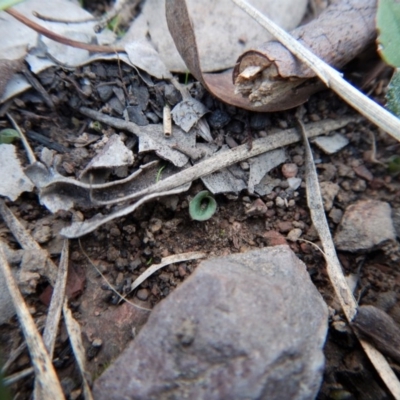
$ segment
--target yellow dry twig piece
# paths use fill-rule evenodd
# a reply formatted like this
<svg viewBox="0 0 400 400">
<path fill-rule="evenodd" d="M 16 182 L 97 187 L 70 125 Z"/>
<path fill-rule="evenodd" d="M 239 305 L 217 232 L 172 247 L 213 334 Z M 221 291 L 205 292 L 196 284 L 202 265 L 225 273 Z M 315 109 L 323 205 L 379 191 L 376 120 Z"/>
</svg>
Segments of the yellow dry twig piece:
<svg viewBox="0 0 400 400">
<path fill-rule="evenodd" d="M 38 399 L 63 399 L 65 398 L 59 381 L 51 360 L 47 352 L 41 336 L 36 327 L 35 323 L 21 294 L 13 276 L 11 270 L 4 253 L 2 245 L 0 243 L 0 267 L 3 274 L 3 278 L 6 282 L 23 332 L 25 337 L 31 358 L 38 386 Z"/>
</svg>

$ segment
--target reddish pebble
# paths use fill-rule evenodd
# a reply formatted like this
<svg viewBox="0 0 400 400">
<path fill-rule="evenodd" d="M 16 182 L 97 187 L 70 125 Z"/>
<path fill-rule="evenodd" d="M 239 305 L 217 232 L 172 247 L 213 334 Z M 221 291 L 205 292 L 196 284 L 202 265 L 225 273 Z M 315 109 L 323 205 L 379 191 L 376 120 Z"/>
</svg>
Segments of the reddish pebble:
<svg viewBox="0 0 400 400">
<path fill-rule="evenodd" d="M 374 177 L 373 176 L 371 172 L 363 165 L 360 165 L 356 167 L 353 167 L 354 172 L 360 177 L 368 181 L 372 181 Z"/>
<path fill-rule="evenodd" d="M 312 248 L 310 244 L 303 242 L 300 245 L 300 247 L 303 253 L 308 254 L 312 252 Z"/>
<path fill-rule="evenodd" d="M 282 221 L 278 223 L 277 227 L 280 233 L 286 233 L 290 231 L 293 227 L 292 223 L 289 221 Z"/>
<path fill-rule="evenodd" d="M 263 234 L 264 238 L 266 238 L 267 242 L 268 245 L 271 246 L 282 245 L 286 245 L 288 244 L 284 236 L 282 236 L 279 232 L 275 231 L 268 231 Z"/>
<path fill-rule="evenodd" d="M 283 164 L 282 169 L 282 173 L 285 178 L 291 178 L 296 176 L 298 171 L 298 168 L 296 164 L 294 163 L 286 163 L 288 164 Z"/>
</svg>

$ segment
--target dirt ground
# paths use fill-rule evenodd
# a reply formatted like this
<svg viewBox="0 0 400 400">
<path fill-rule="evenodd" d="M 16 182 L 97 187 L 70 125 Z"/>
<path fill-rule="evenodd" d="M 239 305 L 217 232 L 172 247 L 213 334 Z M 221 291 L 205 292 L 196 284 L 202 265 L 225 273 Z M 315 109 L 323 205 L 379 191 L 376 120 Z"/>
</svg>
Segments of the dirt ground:
<svg viewBox="0 0 400 400">
<path fill-rule="evenodd" d="M 301 228 L 302 238 L 320 244 L 312 226 L 306 202 L 304 184 L 295 191 L 289 191 L 280 165 L 271 172 L 272 177 L 280 181 L 271 193 L 260 198 L 269 209 L 264 215 L 254 215 L 249 211 L 257 197 L 243 192 L 238 195 L 217 195 L 218 210 L 210 220 L 201 223 L 190 219 L 188 211 L 189 200 L 205 186 L 199 181 L 194 182 L 188 192 L 166 199 L 145 204 L 132 214 L 105 225 L 80 240 L 71 240 L 68 290 L 71 307 L 82 328 L 90 373 L 93 380 L 106 369 L 146 322 L 148 312 L 121 300 L 109 287 L 99 274 L 99 269 L 121 295 L 128 294 L 131 283 L 150 265 L 167 256 L 192 251 L 203 251 L 209 257 L 226 255 L 286 242 L 285 236 L 294 228 Z M 130 66 L 118 66 L 116 62 L 98 62 L 72 71 L 54 68 L 41 74 L 39 80 L 55 104 L 55 109 L 49 109 L 38 92 L 33 89 L 7 103 L 0 111 L 0 128 L 10 126 L 4 112 L 10 113 L 25 132 L 37 156 L 45 146 L 61 155 L 60 172 L 66 176 L 77 177 L 96 153 L 100 141 L 118 131 L 105 126 L 99 129 L 76 110 L 83 105 L 122 118 L 117 104 L 113 104 L 115 90 L 132 86 L 148 92 L 148 99 L 144 114 L 149 122 L 159 122 L 168 82 L 154 80 L 154 87 L 148 87 Z M 399 144 L 367 122 L 346 126 L 341 132 L 351 141 L 343 150 L 330 156 L 313 146 L 320 182 L 336 182 L 340 188 L 328 217 L 331 231 L 335 232 L 342 212 L 358 199 L 374 199 L 388 202 L 394 210 L 400 207 L 400 179 L 372 157 L 373 140 L 376 140 L 376 159 L 385 163 L 393 154 L 399 154 Z M 387 399 L 391 398 L 361 350 L 354 336 L 339 314 L 331 318 L 328 338 L 325 349 L 326 365 L 323 384 L 318 399 Z M 400 291 L 399 251 L 392 245 L 363 254 L 338 253 L 346 275 L 360 273 L 356 295 L 361 304 L 371 304 L 384 309 L 400 324 L 400 308 L 398 300 Z M 265 137 L 270 131 L 294 126 L 294 111 L 259 115 L 228 107 L 200 91 L 199 99 L 210 109 L 209 120 L 216 143 L 232 147 L 250 140 L 245 124 L 249 121 L 251 138 Z M 83 216 L 87 219 L 99 212 L 107 213 L 109 209 L 76 209 L 72 212 L 59 212 L 53 215 L 40 205 L 36 193 L 24 193 L 18 200 L 7 204 L 16 216 L 58 263 L 62 242 L 58 234 L 60 228 Z M 152 308 L 190 275 L 199 262 L 193 261 L 167 266 L 149 278 L 126 298 L 143 308 Z M 66 393 L 71 399 L 80 398 L 80 382 L 64 325 L 61 323 L 55 351 L 55 364 Z M 326 272 L 324 258 L 313 246 L 301 241 L 288 243 L 299 258 L 304 261 L 316 286 L 330 306 L 335 300 Z M 4 361 L 17 355 L 4 375 L 9 376 L 28 367 L 30 362 L 26 348 L 16 351 L 24 342 L 16 318 L 0 327 L 1 354 Z M 324 91 L 312 97 L 306 105 L 305 122 L 356 114 L 330 91 Z M 26 298 L 32 315 L 39 326 L 43 326 L 50 295 L 50 286 L 43 278 L 35 292 Z M 286 164 L 293 163 L 299 168 L 298 176 L 304 179 L 304 150 L 299 143 L 288 148 Z M 10 387 L 15 399 L 29 399 L 34 379 L 31 374 Z M 126 141 L 135 153 L 135 161 L 131 170 L 157 158 L 153 153 L 137 154 L 137 142 L 126 132 Z M 365 89 L 380 101 L 389 77 L 385 71 Z M 4 223 L 0 220 L 0 235 L 13 249 L 19 247 Z M 219 113 L 230 120 L 221 128 L 213 119 Z M 28 165 L 22 145 L 17 143 L 20 158 Z M 286 205 L 278 206 L 275 201 L 277 195 L 287 200 Z M 101 87 L 111 88 L 110 98 L 101 91 Z M 91 134 L 85 143 L 81 141 L 83 132 Z M 399 367 L 393 364 L 396 374 L 400 373 Z"/>
</svg>

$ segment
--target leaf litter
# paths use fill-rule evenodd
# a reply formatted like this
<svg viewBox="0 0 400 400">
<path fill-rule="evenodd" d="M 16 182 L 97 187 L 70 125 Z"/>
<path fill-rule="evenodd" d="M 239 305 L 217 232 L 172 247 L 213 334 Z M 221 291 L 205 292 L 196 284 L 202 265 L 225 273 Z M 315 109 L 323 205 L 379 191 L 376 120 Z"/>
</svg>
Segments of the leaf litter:
<svg viewBox="0 0 400 400">
<path fill-rule="evenodd" d="M 136 203 L 125 208 L 125 211 L 123 208 L 119 210 L 111 212 L 111 217 L 116 218 L 124 215 L 128 215 L 125 213 L 131 212 L 138 207 L 144 202 L 160 196 L 169 194 L 178 193 L 182 190 L 186 191 L 190 185 L 190 182 L 197 178 L 210 173 L 209 171 L 214 171 L 209 168 L 209 164 L 205 161 L 200 161 L 198 165 L 198 171 L 192 167 L 188 168 L 180 173 L 173 175 L 174 179 L 168 178 L 163 180 L 159 182 L 154 184 L 140 189 L 135 192 L 135 188 L 131 188 L 127 191 L 122 191 L 122 201 L 129 200 L 140 199 Z M 46 189 L 48 189 L 47 185 L 51 188 L 53 185 L 54 192 L 53 194 L 57 197 L 59 194 L 59 190 L 62 186 L 57 187 L 57 185 L 61 185 L 65 183 L 61 181 L 64 179 L 68 180 L 70 178 L 64 178 L 62 175 L 52 171 L 52 167 L 51 167 L 48 162 L 47 166 L 42 165 L 38 164 L 36 166 L 40 172 L 41 176 L 36 176 L 36 181 L 38 184 L 38 186 L 41 190 L 41 202 L 46 198 Z M 79 180 L 71 179 L 68 181 L 68 185 L 72 188 L 77 189 L 77 193 L 81 189 L 83 189 L 83 194 L 79 194 L 77 197 L 80 202 L 79 204 L 82 205 L 86 200 L 86 205 L 90 206 L 94 203 L 93 200 L 94 198 L 93 193 L 97 190 L 100 195 L 106 192 L 108 188 L 104 187 L 97 186 L 96 188 L 95 183 L 91 183 L 91 179 L 93 179 L 93 170 L 91 171 L 89 169 L 85 172 L 89 180 L 89 184 L 85 187 Z M 174 165 L 181 167 L 186 165 L 189 160 L 195 161 L 194 153 L 188 150 L 195 150 L 196 147 L 195 142 L 192 142 L 192 146 L 186 147 L 186 155 L 184 149 L 185 150 L 181 143 L 179 142 L 180 150 L 173 149 L 174 143 L 171 147 L 169 142 L 165 147 L 164 144 L 160 147 L 158 147 L 152 143 L 148 144 L 146 149 L 146 144 L 142 144 L 142 151 L 154 150 L 158 148 L 159 154 L 162 158 L 162 152 L 164 152 L 164 156 L 167 159 L 172 161 L 167 157 L 171 157 L 172 150 L 176 150 L 176 152 L 187 156 L 185 162 L 182 162 L 182 165 Z M 241 147 L 240 151 L 235 151 L 235 149 L 227 151 L 230 153 L 227 158 L 217 157 L 212 161 L 221 161 L 223 166 L 227 166 L 235 163 L 241 160 L 245 160 L 252 155 L 256 155 L 258 150 L 261 152 L 257 154 L 262 154 L 262 151 L 260 151 L 259 144 L 254 141 L 252 146 L 256 145 L 256 149 L 255 153 L 251 147 L 247 158 L 243 155 L 245 146 L 238 146 Z M 86 114 L 95 119 L 101 120 L 103 117 L 103 122 L 106 121 L 105 123 L 110 126 L 114 126 L 116 129 L 127 130 L 131 129 L 133 133 L 139 136 L 139 142 L 140 140 L 140 136 L 138 128 L 131 125 L 127 125 L 122 123 L 123 121 L 116 122 L 105 116 L 103 116 L 99 113 L 89 115 L 92 110 L 88 110 Z M 263 173 L 255 171 L 259 169 L 255 168 L 253 170 L 253 176 L 250 169 L 250 177 L 247 183 L 249 189 L 253 189 L 259 185 L 262 181 L 266 179 L 268 180 L 268 176 Z M 110 217 L 106 217 L 104 220 L 98 218 L 93 220 L 94 223 L 90 226 L 89 230 L 84 230 L 88 228 L 79 229 L 89 221 L 82 222 L 84 223 L 77 230 L 78 233 L 77 236 L 80 236 L 96 228 L 101 224 L 112 219 L 106 219 Z M 105 175 L 111 174 L 115 174 L 117 167 L 117 169 L 122 166 L 117 162 L 117 165 L 110 163 L 108 165 L 106 160 L 106 165 L 98 166 L 101 170 L 104 166 L 110 170 Z M 73 321 L 71 321 L 72 315 L 69 314 L 68 310 L 64 310 L 64 314 L 65 318 L 69 321 L 69 329 L 72 332 L 77 330 L 74 327 Z M 79 362 L 84 370 L 82 354 L 79 351 L 80 343 L 72 346 L 77 350 L 76 352 Z M 120 203 L 117 198 L 104 200 L 104 194 L 103 195 L 103 200 L 98 201 L 99 205 L 105 202 L 111 201 L 110 205 L 115 202 L 116 203 Z M 181 184 L 186 183 L 185 187 L 178 187 L 171 184 L 171 183 L 176 177 L 180 178 L 176 181 Z M 86 398 L 90 398 L 90 394 L 86 391 L 88 387 L 85 385 Z M 197 125 L 202 124 L 203 119 L 197 119 L 196 121 Z M 153 168 L 152 173 L 153 175 L 157 164 L 150 164 Z M 283 161 L 284 159 L 284 152 L 278 153 Z M 153 141 L 159 142 L 159 135 L 158 134 Z M 370 348 L 366 345 L 365 347 L 367 352 L 373 352 L 373 350 L 367 350 Z M 294 142 L 286 139 L 285 145 Z M 118 185 L 122 182 L 112 183 L 111 182 L 111 186 Z M 157 133 L 161 132 L 161 125 L 157 129 Z M 85 108 L 81 108 L 81 111 L 84 115 L 85 111 L 86 113 Z M 205 171 L 198 172 L 204 167 L 206 167 Z M 236 176 L 234 172 L 230 172 L 232 176 Z M 336 127 L 331 129 L 339 129 L 339 125 Z M 79 330 L 76 336 L 79 337 L 80 335 Z M 130 166 L 129 161 L 126 164 L 126 166 Z M 214 166 L 216 172 L 218 173 L 218 169 Z M 203 129 L 207 130 L 203 123 Z M 294 141 L 298 141 L 298 137 L 294 140 Z M 274 143 L 272 147 L 273 149 L 276 143 Z M 257 161 L 253 163 L 257 166 Z M 380 356 L 375 355 L 375 359 Z M 196 133 L 191 136 L 195 137 Z M 77 223 L 79 227 L 80 222 L 77 222 Z M 258 156 L 261 160 L 262 156 Z M 33 248 L 37 248 L 37 246 L 33 246 Z M 164 149 L 169 147 L 169 149 L 167 150 Z M 288 137 L 291 136 L 289 132 Z M 103 184 L 108 186 L 110 184 Z M 169 156 L 165 156 L 166 153 Z M 276 165 L 279 165 L 278 161 Z M 269 168 L 265 168 L 266 171 Z M 256 172 L 259 175 L 255 175 Z M 121 186 L 123 188 L 123 182 Z M 263 151 L 268 151 L 264 149 Z M 234 168 L 233 166 L 229 168 Z M 241 190 L 236 190 L 236 192 Z M 50 271 L 52 268 L 50 266 Z M 66 303 L 64 305 L 66 308 Z M 274 138 L 271 140 L 274 141 Z M 206 176 L 203 177 L 206 179 Z M 232 192 L 235 192 L 233 189 Z M 134 130 L 137 132 L 133 132 Z M 156 175 L 158 176 L 158 172 Z M 231 188 L 234 186 L 230 186 Z M 82 199 L 84 199 L 82 203 Z"/>
</svg>

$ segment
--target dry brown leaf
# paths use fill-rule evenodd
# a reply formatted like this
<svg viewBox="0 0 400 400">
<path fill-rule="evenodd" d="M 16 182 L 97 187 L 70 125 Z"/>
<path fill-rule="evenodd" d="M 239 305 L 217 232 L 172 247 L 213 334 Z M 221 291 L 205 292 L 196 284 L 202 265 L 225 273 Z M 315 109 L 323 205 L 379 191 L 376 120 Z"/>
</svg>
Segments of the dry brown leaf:
<svg viewBox="0 0 400 400">
<path fill-rule="evenodd" d="M 375 26 L 376 0 L 335 0 L 320 16 L 306 25 L 300 27 L 291 32 L 291 35 L 325 62 L 336 68 L 342 67 L 358 54 L 375 39 L 376 33 Z M 303 63 L 298 60 L 287 48 L 277 41 L 268 41 L 256 48 L 243 54 L 239 59 L 235 67 L 233 76 L 236 86 L 241 93 L 249 96 L 250 100 L 256 104 L 269 104 L 279 90 L 281 82 L 289 80 L 292 85 L 296 86 L 302 83 L 307 79 L 315 77 L 315 73 Z"/>
<path fill-rule="evenodd" d="M 222 73 L 203 73 L 200 64 L 200 59 L 193 27 L 191 23 L 189 14 L 185 0 L 168 0 L 166 7 L 166 14 L 168 27 L 173 38 L 176 46 L 181 56 L 184 60 L 190 72 L 204 85 L 206 89 L 223 102 L 245 109 L 262 112 L 269 111 L 275 111 L 294 107 L 302 103 L 308 99 L 310 95 L 314 93 L 323 86 L 318 83 L 311 83 L 296 89 L 296 97 L 292 92 L 290 98 L 277 98 L 274 103 L 260 106 L 254 104 L 248 99 L 239 94 L 235 94 L 235 87 L 232 81 L 232 70 L 228 70 Z"/>
<path fill-rule="evenodd" d="M 208 72 L 219 71 L 232 67 L 240 54 L 266 40 L 265 33 L 258 24 L 257 24 L 229 0 L 188 0 L 187 3 L 190 10 L 191 20 L 196 30 L 202 33 L 198 37 L 198 48 L 203 56 L 202 63 L 203 70 Z M 187 68 L 179 54 L 175 49 L 173 39 L 169 34 L 164 10 L 169 6 L 169 0 L 145 0 L 141 13 L 132 24 L 123 41 L 127 43 L 149 37 L 149 43 L 155 48 L 170 71 L 186 73 Z M 253 0 L 252 4 L 285 29 L 290 30 L 298 26 L 306 10 L 308 0 Z"/>
<path fill-rule="evenodd" d="M 270 47 L 274 50 L 272 60 L 281 59 L 286 61 L 279 65 L 279 73 L 284 77 L 297 76 L 299 80 L 285 79 L 278 79 L 278 86 L 271 87 L 269 80 L 266 88 L 260 86 L 263 81 L 257 80 L 256 87 L 260 91 L 255 91 L 251 99 L 247 98 L 236 92 L 237 88 L 232 82 L 232 71 L 228 71 L 218 74 L 203 74 L 201 67 L 195 35 L 188 12 L 185 0 L 168 0 L 166 11 L 168 26 L 177 48 L 192 74 L 215 96 L 226 103 L 250 110 L 263 112 L 268 111 L 277 111 L 292 108 L 307 101 L 310 95 L 324 87 L 321 82 L 309 78 L 315 75 L 301 65 L 292 54 L 277 42 L 273 41 L 263 45 L 259 49 L 247 52 L 239 59 L 240 63 L 236 65 L 234 73 L 236 80 L 241 73 L 241 91 L 246 94 L 251 92 L 253 88 L 253 81 L 271 63 L 265 57 Z M 292 34 L 310 42 L 313 51 L 322 51 L 316 54 L 337 66 L 343 65 L 356 55 L 374 38 L 375 30 L 373 18 L 375 1 L 371 0 L 365 2 L 361 0 L 335 0 L 331 6 L 322 13 L 318 19 L 293 31 Z M 354 25 L 356 21 L 361 21 L 361 25 L 358 30 L 354 31 Z M 269 74 L 276 75 L 276 69 L 272 69 Z M 350 17 L 350 21 L 343 19 L 346 15 Z M 335 18 L 334 25 L 328 23 Z M 327 42 L 335 44 L 327 46 Z M 321 20 L 326 22 L 320 25 Z M 248 81 L 243 82 L 246 76 Z"/>
</svg>

